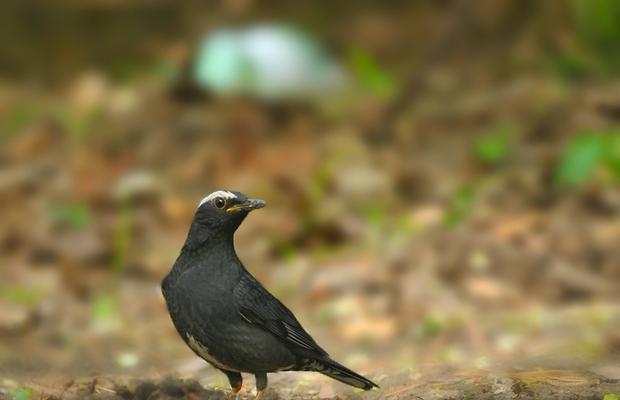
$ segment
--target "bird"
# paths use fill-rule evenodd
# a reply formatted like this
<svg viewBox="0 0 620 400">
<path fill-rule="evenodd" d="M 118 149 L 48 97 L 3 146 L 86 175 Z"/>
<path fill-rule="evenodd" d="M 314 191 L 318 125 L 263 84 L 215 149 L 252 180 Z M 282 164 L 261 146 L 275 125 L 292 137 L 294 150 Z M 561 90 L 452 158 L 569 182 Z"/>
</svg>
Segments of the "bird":
<svg viewBox="0 0 620 400">
<path fill-rule="evenodd" d="M 316 342 L 287 307 L 264 287 L 245 267 L 237 255 L 234 246 L 234 233 L 251 211 L 263 208 L 267 203 L 262 200 L 249 198 L 239 191 L 218 190 L 201 199 L 199 203 L 181 251 L 170 271 L 163 279 L 161 287 L 172 322 L 181 337 L 193 352 L 227 376 L 231 387 L 231 394 L 238 395 L 242 385 L 242 373 L 254 374 L 256 383 L 256 399 L 262 395 L 268 384 L 267 374 L 282 371 L 315 371 L 349 385 L 365 390 L 379 388 L 377 384 L 335 361 Z"/>
</svg>

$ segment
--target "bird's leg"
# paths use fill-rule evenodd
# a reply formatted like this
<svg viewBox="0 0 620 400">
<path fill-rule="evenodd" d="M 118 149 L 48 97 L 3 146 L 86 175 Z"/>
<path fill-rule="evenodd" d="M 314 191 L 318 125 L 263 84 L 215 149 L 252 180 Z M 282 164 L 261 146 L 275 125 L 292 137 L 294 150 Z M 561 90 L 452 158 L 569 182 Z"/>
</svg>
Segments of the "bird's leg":
<svg viewBox="0 0 620 400">
<path fill-rule="evenodd" d="M 255 373 L 256 383 L 256 387 L 257 391 L 255 399 L 259 399 L 262 395 L 267 386 L 268 382 L 267 375 L 265 372 Z"/>
<path fill-rule="evenodd" d="M 235 395 L 235 399 L 238 399 L 239 394 L 238 394 L 242 387 L 242 377 L 240 373 L 238 372 L 229 371 L 223 370 L 223 372 L 227 375 L 231 388 L 231 394 Z"/>
</svg>

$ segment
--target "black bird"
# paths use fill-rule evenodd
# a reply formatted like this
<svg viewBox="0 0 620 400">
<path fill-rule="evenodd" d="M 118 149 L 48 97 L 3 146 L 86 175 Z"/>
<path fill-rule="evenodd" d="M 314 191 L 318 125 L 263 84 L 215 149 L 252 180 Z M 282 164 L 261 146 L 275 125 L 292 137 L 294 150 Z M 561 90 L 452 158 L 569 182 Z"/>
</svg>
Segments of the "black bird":
<svg viewBox="0 0 620 400">
<path fill-rule="evenodd" d="M 264 288 L 245 268 L 235 252 L 233 240 L 234 233 L 250 211 L 264 207 L 265 201 L 248 198 L 243 193 L 219 190 L 205 197 L 199 204 L 184 245 L 172 269 L 162 282 L 162 290 L 172 320 L 181 337 L 196 354 L 228 376 L 233 393 L 238 393 L 242 385 L 242 372 L 254 374 L 256 378 L 257 398 L 267 388 L 267 373 L 281 371 L 315 371 L 366 391 L 378 385 L 333 360 L 313 339 L 304 329 L 290 310 Z"/>
</svg>

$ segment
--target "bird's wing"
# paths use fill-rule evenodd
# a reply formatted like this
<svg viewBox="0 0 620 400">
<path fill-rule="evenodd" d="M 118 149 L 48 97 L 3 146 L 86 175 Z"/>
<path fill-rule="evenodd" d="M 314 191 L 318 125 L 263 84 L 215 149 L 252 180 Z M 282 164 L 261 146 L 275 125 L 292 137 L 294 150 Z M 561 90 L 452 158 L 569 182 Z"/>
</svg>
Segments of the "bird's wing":
<svg viewBox="0 0 620 400">
<path fill-rule="evenodd" d="M 295 317 L 291 311 L 265 289 L 262 285 L 251 276 L 243 276 L 233 291 L 234 298 L 237 304 L 241 317 L 250 323 L 258 326 L 264 329 L 283 340 L 307 350 L 317 352 L 321 355 L 328 355 L 304 329 Z"/>
</svg>

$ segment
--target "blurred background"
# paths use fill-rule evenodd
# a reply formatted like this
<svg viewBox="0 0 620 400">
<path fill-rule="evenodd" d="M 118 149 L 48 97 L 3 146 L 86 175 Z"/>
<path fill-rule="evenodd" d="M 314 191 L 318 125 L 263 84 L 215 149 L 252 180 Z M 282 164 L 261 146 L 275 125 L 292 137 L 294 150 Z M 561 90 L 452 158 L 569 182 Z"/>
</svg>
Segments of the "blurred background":
<svg viewBox="0 0 620 400">
<path fill-rule="evenodd" d="M 209 2 L 68 0 L 52 2 L 31 0 L 3 2 L 0 14 L 0 384 L 0 395 L 30 396 L 35 390 L 58 395 L 80 379 L 94 376 L 193 377 L 205 386 L 226 387 L 225 377 L 194 356 L 180 340 L 169 319 L 158 285 L 177 257 L 199 199 L 216 189 L 233 189 L 267 201 L 268 207 L 250 215 L 236 235 L 237 251 L 251 272 L 296 313 L 309 332 L 337 359 L 377 380 L 386 389 L 445 376 L 445 371 L 565 369 L 587 371 L 617 384 L 620 376 L 620 2 L 613 0 L 360 1 L 304 2 L 237 0 Z M 308 387 L 311 393 L 325 399 L 347 389 L 318 375 L 284 374 L 288 387 Z M 569 375 L 561 384 L 575 383 Z"/>
</svg>

